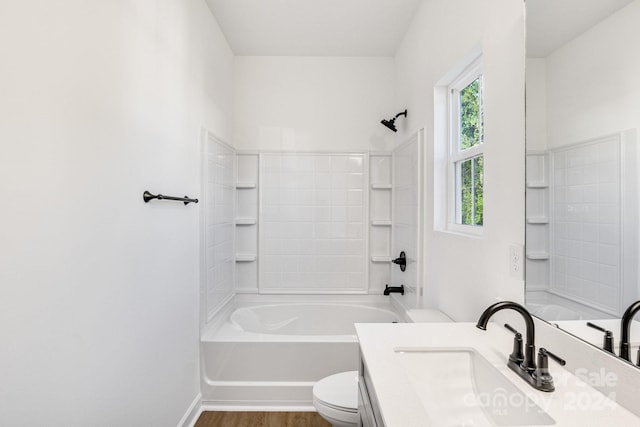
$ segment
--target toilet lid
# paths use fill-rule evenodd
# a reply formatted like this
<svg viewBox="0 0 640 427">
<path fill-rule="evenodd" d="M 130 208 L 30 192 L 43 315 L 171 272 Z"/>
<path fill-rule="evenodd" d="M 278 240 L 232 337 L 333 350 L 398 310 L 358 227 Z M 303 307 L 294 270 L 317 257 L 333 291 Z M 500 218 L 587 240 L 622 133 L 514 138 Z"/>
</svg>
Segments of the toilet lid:
<svg viewBox="0 0 640 427">
<path fill-rule="evenodd" d="M 319 400 L 331 406 L 343 408 L 350 410 L 357 410 L 358 404 L 358 371 L 347 371 L 327 377 L 317 382 L 313 388 L 313 395 Z"/>
</svg>

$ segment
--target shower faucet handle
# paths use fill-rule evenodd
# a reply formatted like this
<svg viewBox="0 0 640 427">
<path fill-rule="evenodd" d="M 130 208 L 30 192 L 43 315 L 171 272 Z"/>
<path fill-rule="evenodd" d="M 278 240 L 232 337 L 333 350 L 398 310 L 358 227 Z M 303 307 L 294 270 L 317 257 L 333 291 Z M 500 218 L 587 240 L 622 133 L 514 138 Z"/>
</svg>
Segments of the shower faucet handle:
<svg viewBox="0 0 640 427">
<path fill-rule="evenodd" d="M 393 260 L 392 259 L 392 263 L 399 265 L 401 271 L 404 272 L 406 269 L 406 255 L 404 251 L 401 251 L 399 257 Z"/>
</svg>

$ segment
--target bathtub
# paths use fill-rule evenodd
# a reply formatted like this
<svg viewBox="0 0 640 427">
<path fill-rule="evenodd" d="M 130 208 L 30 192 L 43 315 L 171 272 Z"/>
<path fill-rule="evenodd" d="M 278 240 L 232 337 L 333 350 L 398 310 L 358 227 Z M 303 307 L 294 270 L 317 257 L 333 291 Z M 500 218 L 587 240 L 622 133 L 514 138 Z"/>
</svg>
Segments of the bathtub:
<svg viewBox="0 0 640 427">
<path fill-rule="evenodd" d="M 555 304 L 549 304 L 527 303 L 527 307 L 531 314 L 548 321 L 573 320 L 579 320 L 584 318 L 577 312 L 568 308 Z"/>
<path fill-rule="evenodd" d="M 201 353 L 203 405 L 213 408 L 267 408 L 308 410 L 312 408 L 312 387 L 315 382 L 331 374 L 358 368 L 358 345 L 354 323 L 390 323 L 404 320 L 401 312 L 388 296 L 321 296 L 307 297 L 245 296 L 239 295 L 204 328 L 201 340 Z"/>
</svg>

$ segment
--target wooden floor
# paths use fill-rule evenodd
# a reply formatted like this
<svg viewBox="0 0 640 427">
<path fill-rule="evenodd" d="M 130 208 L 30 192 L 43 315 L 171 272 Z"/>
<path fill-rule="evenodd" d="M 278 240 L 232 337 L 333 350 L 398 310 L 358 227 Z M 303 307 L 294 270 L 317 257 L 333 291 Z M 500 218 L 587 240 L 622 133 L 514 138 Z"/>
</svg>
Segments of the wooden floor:
<svg viewBox="0 0 640 427">
<path fill-rule="evenodd" d="M 331 427 L 331 425 L 315 412 L 219 412 L 202 412 L 194 427 Z"/>
</svg>

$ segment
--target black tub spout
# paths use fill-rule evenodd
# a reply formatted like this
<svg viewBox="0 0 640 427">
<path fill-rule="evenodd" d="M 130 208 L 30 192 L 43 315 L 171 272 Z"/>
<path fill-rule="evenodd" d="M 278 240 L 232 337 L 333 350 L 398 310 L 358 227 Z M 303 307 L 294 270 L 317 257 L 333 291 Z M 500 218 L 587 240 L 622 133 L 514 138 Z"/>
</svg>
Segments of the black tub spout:
<svg viewBox="0 0 640 427">
<path fill-rule="evenodd" d="M 384 295 L 390 295 L 390 293 L 399 293 L 403 295 L 404 295 L 404 285 L 390 287 L 387 285 L 389 284 L 385 285 Z"/>
</svg>

